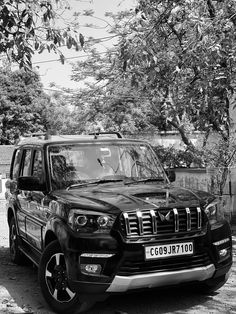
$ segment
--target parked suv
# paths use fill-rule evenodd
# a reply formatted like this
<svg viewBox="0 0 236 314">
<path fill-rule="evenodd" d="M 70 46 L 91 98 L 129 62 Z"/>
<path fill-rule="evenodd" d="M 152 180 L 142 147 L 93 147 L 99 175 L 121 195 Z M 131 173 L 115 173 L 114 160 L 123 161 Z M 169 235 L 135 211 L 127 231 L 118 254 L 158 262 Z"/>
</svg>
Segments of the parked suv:
<svg viewBox="0 0 236 314">
<path fill-rule="evenodd" d="M 76 313 L 84 311 L 95 302 L 112 293 L 124 293 L 131 290 L 145 289 L 182 284 L 194 284 L 206 292 L 215 290 L 222 286 L 228 278 L 232 262 L 232 243 L 230 227 L 228 223 L 218 217 L 216 198 L 206 192 L 186 189 L 171 184 L 157 157 L 149 144 L 143 141 L 123 138 L 118 134 L 108 134 L 107 133 L 82 136 L 52 136 L 46 139 L 41 136 L 27 138 L 21 141 L 15 149 L 12 160 L 9 180 L 6 185 L 8 190 L 7 209 L 11 261 L 21 264 L 26 256 L 38 267 L 38 275 L 42 293 L 51 308 L 58 313 Z"/>
</svg>

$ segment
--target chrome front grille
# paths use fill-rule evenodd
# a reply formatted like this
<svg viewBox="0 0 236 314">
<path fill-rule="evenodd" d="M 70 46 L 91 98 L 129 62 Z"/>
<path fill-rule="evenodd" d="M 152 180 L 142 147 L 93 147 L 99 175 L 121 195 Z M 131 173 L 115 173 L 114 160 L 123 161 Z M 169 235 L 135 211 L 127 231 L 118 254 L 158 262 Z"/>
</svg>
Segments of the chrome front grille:
<svg viewBox="0 0 236 314">
<path fill-rule="evenodd" d="M 122 213 L 120 219 L 121 229 L 124 235 L 128 237 L 139 237 L 146 236 L 178 233 L 183 232 L 200 231 L 202 228 L 202 213 L 200 207 L 188 207 L 186 208 L 163 208 L 143 210 L 135 210 Z"/>
</svg>

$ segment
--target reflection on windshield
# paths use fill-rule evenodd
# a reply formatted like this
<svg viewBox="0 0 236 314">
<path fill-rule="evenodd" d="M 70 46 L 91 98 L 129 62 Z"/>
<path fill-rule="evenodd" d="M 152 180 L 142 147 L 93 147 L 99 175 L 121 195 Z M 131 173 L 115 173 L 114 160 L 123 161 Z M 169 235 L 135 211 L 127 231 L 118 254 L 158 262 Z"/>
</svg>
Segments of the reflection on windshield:
<svg viewBox="0 0 236 314">
<path fill-rule="evenodd" d="M 140 144 L 109 144 L 100 144 L 93 145 L 83 144 L 58 145 L 49 147 L 49 156 L 51 177 L 51 181 L 53 189 L 65 188 L 72 185 L 94 181 L 105 180 L 111 181 L 120 180 L 123 178 L 137 181 L 151 179 L 166 179 L 163 170 L 158 161 L 155 155 L 148 145 Z"/>
</svg>

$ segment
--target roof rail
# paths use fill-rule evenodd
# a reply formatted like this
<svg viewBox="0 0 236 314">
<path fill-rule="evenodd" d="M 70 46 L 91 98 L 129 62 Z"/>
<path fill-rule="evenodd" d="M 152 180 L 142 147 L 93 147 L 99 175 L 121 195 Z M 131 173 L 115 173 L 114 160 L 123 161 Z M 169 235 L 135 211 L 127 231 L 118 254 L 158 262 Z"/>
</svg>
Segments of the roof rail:
<svg viewBox="0 0 236 314">
<path fill-rule="evenodd" d="M 19 144 L 19 142 L 28 141 L 31 139 L 40 140 L 48 140 L 52 139 L 53 134 L 51 134 L 51 132 L 46 131 L 48 132 L 29 133 L 19 137 L 19 138 L 15 143 L 15 144 Z M 87 134 L 89 135 L 92 136 L 90 135 L 94 136 L 94 139 L 98 139 L 100 135 L 101 137 L 105 135 L 109 136 L 113 138 L 123 138 L 122 134 L 118 132 L 102 132 L 96 131 L 92 133 Z M 58 137 L 64 138 L 65 137 L 69 135 L 62 135 L 58 134 Z M 77 135 L 70 135 L 73 136 L 79 136 Z"/>
<path fill-rule="evenodd" d="M 96 138 L 97 140 L 98 136 L 103 135 L 116 135 L 117 138 L 123 138 L 122 134 L 119 132 L 114 131 L 116 132 L 102 132 L 96 131 L 92 133 L 89 133 L 89 135 L 94 135 L 95 140 Z"/>
<path fill-rule="evenodd" d="M 46 132 L 40 132 L 25 134 L 24 133 L 23 138 L 30 138 L 28 137 L 32 138 L 32 137 L 34 138 L 43 139 L 45 140 L 50 139 L 52 134 L 48 131 Z"/>
</svg>

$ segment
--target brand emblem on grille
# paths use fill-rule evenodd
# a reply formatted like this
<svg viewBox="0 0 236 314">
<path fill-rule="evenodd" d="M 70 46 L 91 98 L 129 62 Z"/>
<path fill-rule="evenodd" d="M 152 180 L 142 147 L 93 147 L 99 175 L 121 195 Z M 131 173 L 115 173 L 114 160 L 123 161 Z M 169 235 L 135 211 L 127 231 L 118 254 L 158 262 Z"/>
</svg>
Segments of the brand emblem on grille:
<svg viewBox="0 0 236 314">
<path fill-rule="evenodd" d="M 171 211 L 170 211 L 165 215 L 160 212 L 158 212 L 158 214 L 160 218 L 161 222 L 170 222 L 170 217 Z"/>
</svg>

